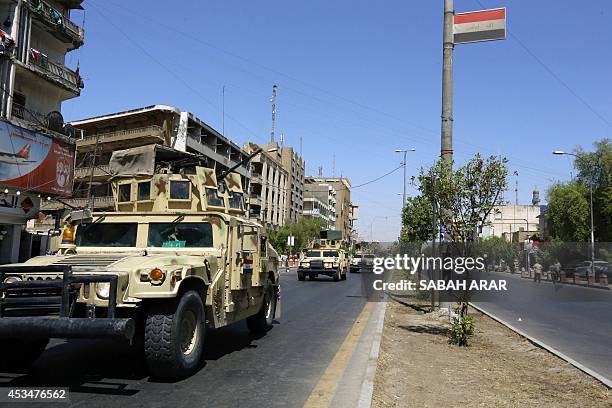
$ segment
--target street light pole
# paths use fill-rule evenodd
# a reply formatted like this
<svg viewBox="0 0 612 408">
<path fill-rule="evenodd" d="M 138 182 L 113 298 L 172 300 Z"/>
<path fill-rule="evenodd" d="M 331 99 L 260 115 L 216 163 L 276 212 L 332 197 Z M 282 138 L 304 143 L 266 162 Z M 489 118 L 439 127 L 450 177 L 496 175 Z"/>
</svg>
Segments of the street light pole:
<svg viewBox="0 0 612 408">
<path fill-rule="evenodd" d="M 403 159 L 402 163 L 403 167 L 403 202 L 402 209 L 405 207 L 406 203 L 406 199 L 407 171 L 407 152 L 413 152 L 417 150 L 415 148 L 411 148 L 409 149 L 396 149 L 395 152 L 398 153 L 403 153 Z"/>
<path fill-rule="evenodd" d="M 591 250 L 591 272 L 594 280 L 595 278 L 595 269 L 594 265 L 595 261 L 595 249 L 594 226 L 594 222 L 593 199 L 593 169 L 591 166 L 591 179 L 589 180 L 590 200 L 590 228 Z M 579 156 L 575 154 L 566 152 L 560 150 L 553 151 L 553 155 L 570 155 L 579 158 Z M 587 273 L 587 286 L 589 278 Z"/>
<path fill-rule="evenodd" d="M 404 151 L 403 154 L 403 203 L 402 208 L 404 208 L 406 204 L 406 187 L 407 167 L 407 151 Z"/>
</svg>

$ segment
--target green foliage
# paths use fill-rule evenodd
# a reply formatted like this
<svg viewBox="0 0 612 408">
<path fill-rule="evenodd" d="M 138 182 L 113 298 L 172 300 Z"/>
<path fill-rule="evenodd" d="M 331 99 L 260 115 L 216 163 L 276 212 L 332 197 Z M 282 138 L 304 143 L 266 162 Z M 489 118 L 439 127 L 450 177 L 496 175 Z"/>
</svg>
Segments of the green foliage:
<svg viewBox="0 0 612 408">
<path fill-rule="evenodd" d="M 422 243 L 431 239 L 433 231 L 432 223 L 433 209 L 431 200 L 421 195 L 408 198 L 405 206 L 402 212 L 402 227 L 400 235 L 400 243 Z"/>
<path fill-rule="evenodd" d="M 473 241 L 485 223 L 494 206 L 501 204 L 501 194 L 507 187 L 507 159 L 493 155 L 484 160 L 478 153 L 468 163 L 453 171 L 451 162 L 440 160 L 428 169 L 421 169 L 419 176 L 420 190 L 423 196 L 430 201 L 435 202 L 435 211 L 440 222 L 445 228 L 449 239 L 454 242 L 464 243 Z"/>
<path fill-rule="evenodd" d="M 459 315 L 455 316 L 451 319 L 451 330 L 450 334 L 449 343 L 460 346 L 469 346 L 469 338 L 473 336 L 474 330 L 474 321 L 473 317 L 469 316 L 463 316 Z"/>
<path fill-rule="evenodd" d="M 295 236 L 295 244 L 292 251 L 295 253 L 308 246 L 312 240 L 319 238 L 319 234 L 321 230 L 325 229 L 326 224 L 324 220 L 315 218 L 302 218 L 296 222 L 290 222 L 276 231 L 269 231 L 270 242 L 279 253 L 288 253 L 287 239 L 290 235 Z"/>
<path fill-rule="evenodd" d="M 505 238 L 493 236 L 486 239 L 478 241 L 475 245 L 475 253 L 481 256 L 485 254 L 487 255 L 487 263 L 491 265 L 498 265 L 502 259 L 507 265 L 511 265 L 514 259 L 519 257 L 520 247 L 515 243 L 508 242 Z"/>
<path fill-rule="evenodd" d="M 593 187 L 593 207 L 595 239 L 601 242 L 612 242 L 612 139 L 605 138 L 594 143 L 595 151 L 586 153 L 580 146 L 573 152 L 578 156 L 574 162 L 577 173 L 576 181 L 571 183 L 560 183 L 551 187 L 548 192 L 549 213 L 553 228 L 553 236 L 569 241 L 588 241 L 590 232 L 590 187 Z M 550 213 L 551 207 L 556 216 L 553 220 Z M 570 219 L 564 219 L 564 214 L 570 217 Z M 576 231 L 572 233 L 572 228 L 576 228 Z M 573 198 L 579 202 L 572 202 Z M 585 202 L 586 204 L 586 217 L 585 214 Z M 567 208 L 568 203 L 571 207 Z M 578 213 L 573 212 L 577 209 Z"/>
<path fill-rule="evenodd" d="M 573 182 L 569 183 L 558 183 L 550 187 L 547 193 L 548 208 L 547 212 L 553 227 L 552 235 L 564 241 L 572 242 L 584 242 L 589 240 L 590 228 L 590 208 L 586 196 L 587 192 L 584 187 L 578 182 Z"/>
</svg>

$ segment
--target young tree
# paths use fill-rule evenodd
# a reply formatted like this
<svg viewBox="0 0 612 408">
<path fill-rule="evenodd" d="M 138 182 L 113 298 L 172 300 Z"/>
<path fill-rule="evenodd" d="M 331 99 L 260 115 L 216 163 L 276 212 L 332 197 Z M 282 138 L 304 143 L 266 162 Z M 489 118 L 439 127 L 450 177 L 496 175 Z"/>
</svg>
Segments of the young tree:
<svg viewBox="0 0 612 408">
<path fill-rule="evenodd" d="M 495 206 L 502 204 L 501 195 L 507 187 L 507 159 L 495 156 L 484 159 L 477 153 L 469 162 L 456 170 L 452 170 L 452 163 L 440 159 L 435 165 L 428 169 L 422 169 L 419 176 L 420 190 L 425 197 L 435 203 L 435 212 L 440 224 L 445 230 L 447 240 L 456 243 L 461 243 L 464 249 L 469 248 L 469 244 L 473 242 L 487 222 L 489 215 Z"/>
<path fill-rule="evenodd" d="M 402 213 L 402 228 L 400 234 L 400 243 L 422 243 L 431 239 L 433 231 L 432 221 L 433 209 L 431 200 L 422 195 L 408 198 Z"/>
<path fill-rule="evenodd" d="M 590 185 L 593 189 L 594 227 L 596 240 L 610 242 L 612 239 L 612 140 L 605 138 L 594 143 L 595 151 L 591 152 L 586 152 L 579 146 L 575 151 L 578 157 L 573 164 L 577 170 L 577 181 L 585 187 L 587 201 Z"/>
<path fill-rule="evenodd" d="M 291 235 L 295 237 L 295 243 L 292 249 L 296 252 L 304 248 L 313 240 L 319 237 L 319 234 L 321 230 L 325 229 L 325 220 L 314 218 L 302 218 L 295 222 L 290 222 L 276 231 L 269 231 L 270 241 L 274 248 L 281 253 L 288 253 L 287 237 Z"/>
<path fill-rule="evenodd" d="M 507 159 L 501 157 L 493 156 L 484 159 L 477 153 L 469 162 L 453 171 L 453 162 L 440 160 L 428 169 L 421 169 L 419 176 L 420 190 L 423 196 L 433 203 L 433 208 L 441 227 L 445 232 L 445 238 L 455 248 L 455 255 L 470 256 L 472 249 L 472 245 L 482 228 L 487 222 L 490 213 L 496 205 L 502 204 L 501 195 L 507 187 Z M 467 314 L 467 307 L 470 296 L 469 291 L 465 290 L 457 296 L 459 317 L 453 319 L 452 342 L 461 345 L 466 345 L 468 337 L 473 330 L 473 322 Z"/>
<path fill-rule="evenodd" d="M 571 242 L 587 242 L 590 238 L 590 206 L 587 198 L 588 192 L 580 182 L 573 182 L 571 183 L 557 183 L 550 187 L 547 193 L 547 197 L 548 205 L 547 212 L 552 224 L 553 230 L 553 236 L 557 237 L 564 241 Z"/>
</svg>

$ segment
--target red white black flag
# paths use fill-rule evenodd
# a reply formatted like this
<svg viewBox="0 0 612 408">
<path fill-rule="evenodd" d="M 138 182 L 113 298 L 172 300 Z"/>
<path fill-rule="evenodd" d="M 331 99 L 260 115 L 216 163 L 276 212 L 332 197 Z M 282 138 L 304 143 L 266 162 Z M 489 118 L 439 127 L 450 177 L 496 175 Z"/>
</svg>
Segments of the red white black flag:
<svg viewBox="0 0 612 408">
<path fill-rule="evenodd" d="M 500 8 L 461 13 L 455 13 L 454 18 L 453 31 L 455 44 L 483 41 L 506 39 L 506 8 Z"/>
</svg>

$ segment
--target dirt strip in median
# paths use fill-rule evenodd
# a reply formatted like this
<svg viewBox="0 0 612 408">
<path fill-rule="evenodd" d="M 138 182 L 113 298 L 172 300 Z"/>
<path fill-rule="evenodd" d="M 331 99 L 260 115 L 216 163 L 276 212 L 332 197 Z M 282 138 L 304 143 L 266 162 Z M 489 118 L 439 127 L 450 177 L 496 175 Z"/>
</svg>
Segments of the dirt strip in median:
<svg viewBox="0 0 612 408">
<path fill-rule="evenodd" d="M 424 313 L 391 300 L 386 312 L 382 342 L 375 379 L 373 401 L 373 407 L 470 407 L 475 406 L 500 407 L 612 407 L 612 392 L 603 385 L 566 362 L 540 348 L 488 317 L 472 309 L 470 313 L 475 317 L 475 334 L 469 347 L 462 348 L 448 344 L 448 317 L 432 313 Z"/>
</svg>

